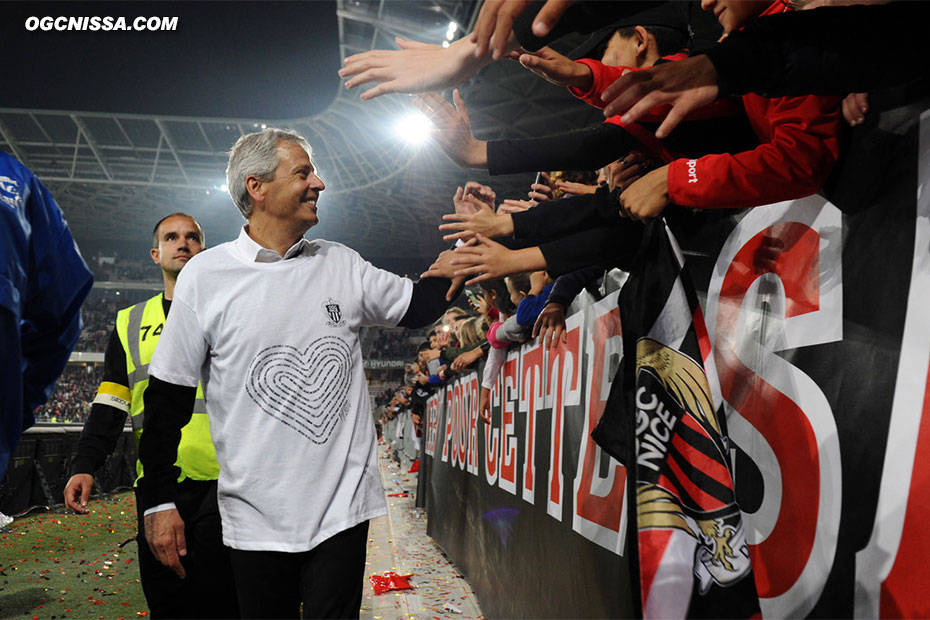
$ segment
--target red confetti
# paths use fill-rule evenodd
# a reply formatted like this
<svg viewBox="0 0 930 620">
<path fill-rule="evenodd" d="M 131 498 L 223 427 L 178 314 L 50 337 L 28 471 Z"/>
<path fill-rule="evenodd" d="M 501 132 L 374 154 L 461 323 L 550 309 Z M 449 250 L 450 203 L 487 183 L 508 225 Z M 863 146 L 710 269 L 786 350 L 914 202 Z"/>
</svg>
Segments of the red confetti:
<svg viewBox="0 0 930 620">
<path fill-rule="evenodd" d="M 141 612 L 137 612 L 137 616 L 143 617 L 148 615 L 148 611 L 139 611 Z"/>
<path fill-rule="evenodd" d="M 375 574 L 368 577 L 376 596 L 388 591 L 414 589 L 407 579 L 415 575 L 411 574 L 401 576 L 392 571 L 384 571 L 381 575 Z"/>
</svg>

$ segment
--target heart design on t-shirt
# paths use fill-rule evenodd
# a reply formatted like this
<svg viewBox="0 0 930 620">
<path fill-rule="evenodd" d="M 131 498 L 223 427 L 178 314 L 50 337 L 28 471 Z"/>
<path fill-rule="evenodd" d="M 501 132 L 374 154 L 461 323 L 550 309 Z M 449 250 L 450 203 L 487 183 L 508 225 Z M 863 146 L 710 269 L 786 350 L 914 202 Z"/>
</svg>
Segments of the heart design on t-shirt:
<svg viewBox="0 0 930 620">
<path fill-rule="evenodd" d="M 347 343 L 335 336 L 327 336 L 315 340 L 303 352 L 290 345 L 275 345 L 260 351 L 250 364 L 246 388 L 249 395 L 264 413 L 274 418 L 318 444 L 325 443 L 348 411 L 348 390 L 350 382 L 351 350 Z"/>
</svg>

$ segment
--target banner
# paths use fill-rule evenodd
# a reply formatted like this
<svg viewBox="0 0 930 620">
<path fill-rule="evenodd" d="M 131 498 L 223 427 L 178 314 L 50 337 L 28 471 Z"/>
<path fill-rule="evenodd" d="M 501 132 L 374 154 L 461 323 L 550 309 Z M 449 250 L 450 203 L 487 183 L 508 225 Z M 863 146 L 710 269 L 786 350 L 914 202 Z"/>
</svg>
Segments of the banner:
<svg viewBox="0 0 930 620">
<path fill-rule="evenodd" d="M 930 615 L 930 596 L 924 586 L 930 538 L 923 533 L 923 511 L 930 502 L 930 201 L 930 118 L 921 104 L 896 109 L 876 96 L 871 102 L 873 125 L 856 130 L 824 195 L 741 211 L 708 211 L 689 214 L 675 232 L 701 304 L 729 436 L 728 455 L 763 617 L 925 617 Z M 488 617 L 626 617 L 643 612 L 628 536 L 627 471 L 589 438 L 601 416 L 624 351 L 616 289 L 601 299 L 579 298 L 568 316 L 568 342 L 550 353 L 532 341 L 510 352 L 493 397 L 492 425 L 477 419 L 478 376 L 464 376 L 435 394 L 428 403 L 421 472 L 429 514 L 429 532 L 469 578 Z"/>
</svg>

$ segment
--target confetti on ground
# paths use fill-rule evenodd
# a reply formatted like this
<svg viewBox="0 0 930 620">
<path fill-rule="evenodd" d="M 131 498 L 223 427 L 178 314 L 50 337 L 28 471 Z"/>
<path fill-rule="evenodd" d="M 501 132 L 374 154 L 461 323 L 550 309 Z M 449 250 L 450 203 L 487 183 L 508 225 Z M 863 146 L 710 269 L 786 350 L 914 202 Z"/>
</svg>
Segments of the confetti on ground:
<svg viewBox="0 0 930 620">
<path fill-rule="evenodd" d="M 409 473 L 410 463 L 399 463 L 389 457 L 385 447 L 379 448 L 379 464 L 386 495 L 391 498 L 388 502 L 389 515 L 372 520 L 369 533 L 369 545 L 363 602 L 360 616 L 362 620 L 442 620 L 452 618 L 459 620 L 485 620 L 474 594 L 460 572 L 426 533 L 427 517 L 425 511 L 415 507 L 417 475 Z M 375 595 L 367 576 L 392 571 L 403 575 L 414 574 L 415 589 Z"/>
<path fill-rule="evenodd" d="M 20 518 L 0 531 L 0 618 L 32 618 L 42 620 L 69 618 L 117 620 L 121 618 L 147 618 L 149 614 L 140 585 L 135 541 L 136 519 L 135 498 L 132 492 L 91 501 L 89 515 L 66 514 L 60 507 L 50 512 Z M 379 449 L 379 461 L 385 493 L 398 494 L 389 501 L 389 516 L 376 518 L 371 522 L 361 614 L 363 620 L 424 620 L 428 619 L 485 620 L 473 593 L 458 570 L 426 534 L 426 513 L 415 507 L 417 476 L 408 472 L 410 464 L 399 465 Z M 386 571 L 415 575 L 416 590 L 394 591 L 376 597 L 366 576 Z"/>
<path fill-rule="evenodd" d="M 95 618 L 116 619 L 122 614 L 142 613 L 147 615 L 147 606 L 140 586 L 135 543 L 119 548 L 119 543 L 135 536 L 136 524 L 135 496 L 131 492 L 104 498 L 94 498 L 89 505 L 91 512 L 86 515 L 67 514 L 60 505 L 47 512 L 19 518 L 0 531 L 0 618 Z"/>
</svg>

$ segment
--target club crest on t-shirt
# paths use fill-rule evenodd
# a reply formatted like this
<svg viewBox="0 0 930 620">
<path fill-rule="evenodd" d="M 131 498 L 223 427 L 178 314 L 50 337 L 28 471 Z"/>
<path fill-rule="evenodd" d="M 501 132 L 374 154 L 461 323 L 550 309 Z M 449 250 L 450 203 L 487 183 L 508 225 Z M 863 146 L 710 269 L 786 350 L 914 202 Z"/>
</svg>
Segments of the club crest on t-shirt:
<svg viewBox="0 0 930 620">
<path fill-rule="evenodd" d="M 346 324 L 343 317 L 341 307 L 339 303 L 331 298 L 328 298 L 323 302 L 322 307 L 328 318 L 325 325 L 332 327 L 340 327 Z"/>
</svg>

